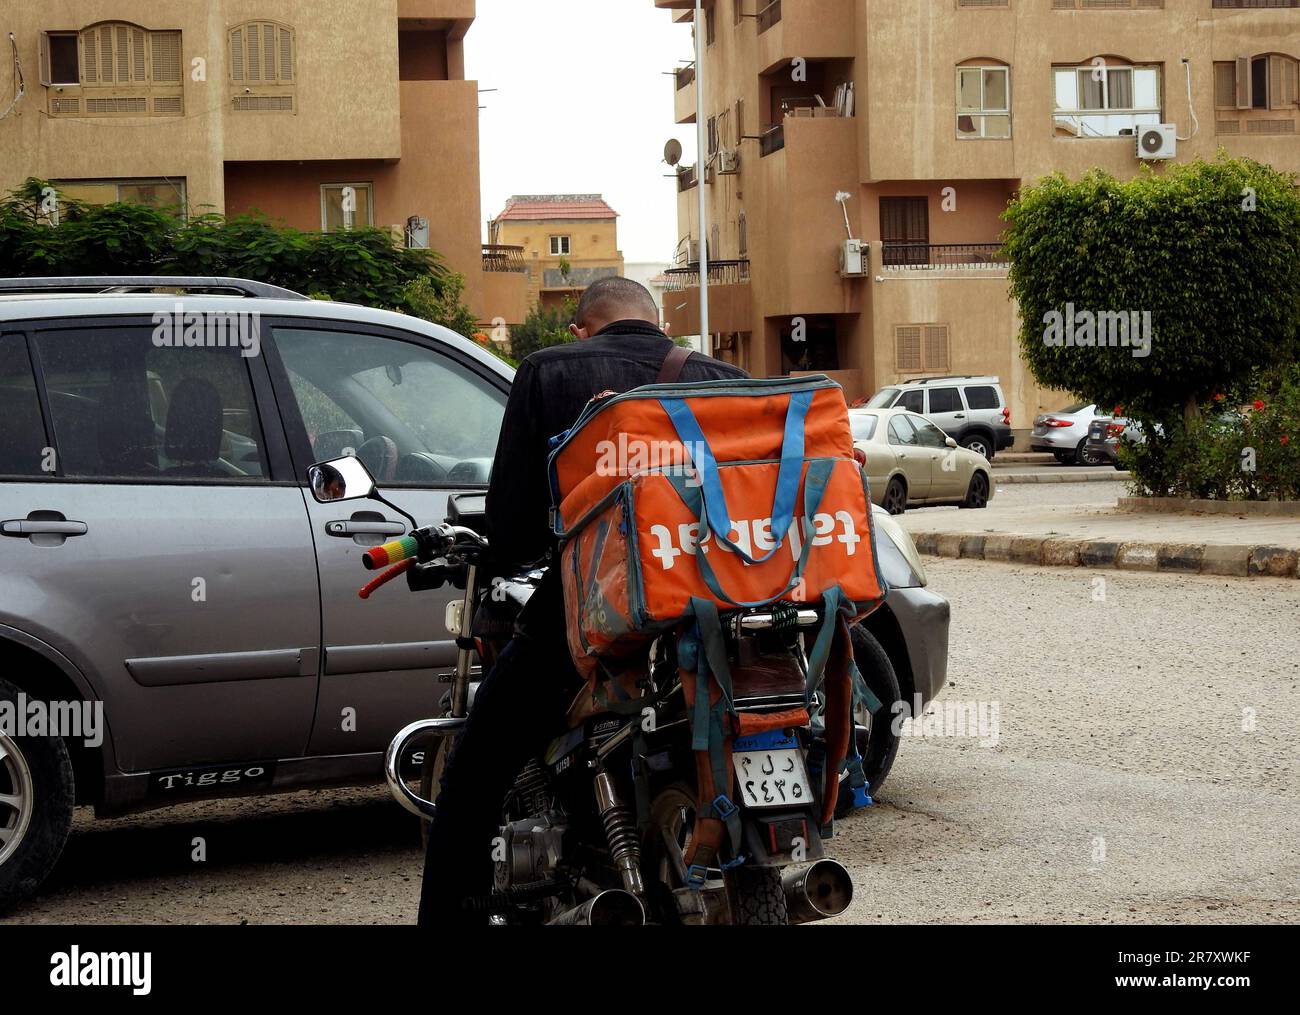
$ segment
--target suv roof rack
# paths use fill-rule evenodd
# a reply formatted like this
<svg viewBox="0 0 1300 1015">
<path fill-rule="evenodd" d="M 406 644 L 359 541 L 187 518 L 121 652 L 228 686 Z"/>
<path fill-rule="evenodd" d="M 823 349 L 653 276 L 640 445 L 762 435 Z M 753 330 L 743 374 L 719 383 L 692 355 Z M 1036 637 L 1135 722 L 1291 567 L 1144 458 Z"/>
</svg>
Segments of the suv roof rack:
<svg viewBox="0 0 1300 1015">
<path fill-rule="evenodd" d="M 987 379 L 991 382 L 1001 382 L 991 375 L 949 375 L 945 376 L 940 376 L 909 379 L 901 383 L 908 384 L 918 384 L 923 385 L 931 382 L 966 380 L 966 381 Z"/>
<path fill-rule="evenodd" d="M 245 297 L 296 300 L 308 300 L 307 296 L 281 287 L 258 281 L 226 277 L 178 276 L 63 276 L 57 277 L 0 278 L 0 293 L 59 292 L 87 291 L 97 294 L 118 294 L 163 288 L 231 292 Z"/>
</svg>

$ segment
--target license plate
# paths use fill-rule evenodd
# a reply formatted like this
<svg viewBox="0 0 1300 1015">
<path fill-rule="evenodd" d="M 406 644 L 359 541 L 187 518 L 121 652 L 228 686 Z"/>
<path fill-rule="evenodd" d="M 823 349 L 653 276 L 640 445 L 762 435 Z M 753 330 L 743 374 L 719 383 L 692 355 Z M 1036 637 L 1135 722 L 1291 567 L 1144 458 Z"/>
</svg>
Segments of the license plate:
<svg viewBox="0 0 1300 1015">
<path fill-rule="evenodd" d="M 732 758 L 738 791 L 738 802 L 752 809 L 778 808 L 805 805 L 812 802 L 813 794 L 802 751 L 795 738 L 774 730 L 772 734 L 762 734 L 737 740 L 734 746 Z"/>
</svg>

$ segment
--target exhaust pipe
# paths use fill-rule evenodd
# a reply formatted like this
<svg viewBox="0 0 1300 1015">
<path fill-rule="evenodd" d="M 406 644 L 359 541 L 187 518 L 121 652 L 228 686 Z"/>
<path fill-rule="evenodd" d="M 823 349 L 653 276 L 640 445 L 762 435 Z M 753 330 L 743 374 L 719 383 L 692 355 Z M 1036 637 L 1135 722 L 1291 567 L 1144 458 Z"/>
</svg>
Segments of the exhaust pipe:
<svg viewBox="0 0 1300 1015">
<path fill-rule="evenodd" d="M 603 891 L 580 906 L 561 915 L 549 922 L 550 926 L 644 926 L 646 917 L 640 899 L 628 892 L 616 889 Z"/>
<path fill-rule="evenodd" d="M 853 887 L 850 874 L 844 866 L 833 860 L 821 859 L 806 867 L 787 868 L 782 877 L 782 884 L 786 900 L 789 924 L 799 924 L 817 921 L 840 915 L 848 909 L 853 897 Z"/>
</svg>

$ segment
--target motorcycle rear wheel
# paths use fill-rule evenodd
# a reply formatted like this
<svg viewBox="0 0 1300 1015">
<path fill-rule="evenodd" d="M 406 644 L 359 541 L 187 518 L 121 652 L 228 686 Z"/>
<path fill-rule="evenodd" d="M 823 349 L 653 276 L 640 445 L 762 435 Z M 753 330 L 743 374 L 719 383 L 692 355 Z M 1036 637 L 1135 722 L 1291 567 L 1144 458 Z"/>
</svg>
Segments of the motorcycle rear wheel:
<svg viewBox="0 0 1300 1015">
<path fill-rule="evenodd" d="M 685 866 L 683 857 L 688 847 L 696 809 L 695 791 L 684 782 L 665 787 L 655 798 L 651 807 L 651 829 L 644 844 L 645 868 L 657 905 L 663 912 L 664 922 L 673 922 L 677 917 L 671 890 L 685 887 Z M 709 875 L 710 887 L 715 887 L 720 877 L 727 889 L 732 925 L 783 926 L 789 922 L 779 869 L 742 866 L 726 872 L 711 868 Z"/>
<path fill-rule="evenodd" d="M 786 926 L 788 922 L 787 906 L 781 878 L 782 872 L 779 868 L 742 866 L 725 872 L 731 902 L 732 924 L 739 926 Z"/>
</svg>

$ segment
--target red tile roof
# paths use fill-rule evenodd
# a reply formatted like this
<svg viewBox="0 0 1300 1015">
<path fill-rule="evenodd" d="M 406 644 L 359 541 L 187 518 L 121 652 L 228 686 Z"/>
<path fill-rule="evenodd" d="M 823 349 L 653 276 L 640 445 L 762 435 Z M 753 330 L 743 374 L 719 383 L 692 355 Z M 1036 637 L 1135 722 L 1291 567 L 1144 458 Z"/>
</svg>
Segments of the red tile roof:
<svg viewBox="0 0 1300 1015">
<path fill-rule="evenodd" d="M 618 218 L 617 214 L 603 199 L 600 194 L 572 194 L 568 195 L 517 195 L 508 199 L 505 208 L 495 221 L 594 220 L 604 220 Z"/>
</svg>

